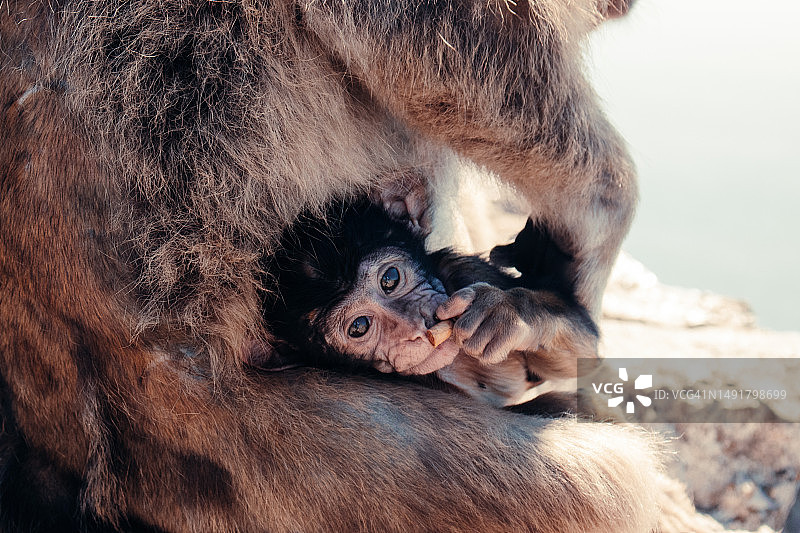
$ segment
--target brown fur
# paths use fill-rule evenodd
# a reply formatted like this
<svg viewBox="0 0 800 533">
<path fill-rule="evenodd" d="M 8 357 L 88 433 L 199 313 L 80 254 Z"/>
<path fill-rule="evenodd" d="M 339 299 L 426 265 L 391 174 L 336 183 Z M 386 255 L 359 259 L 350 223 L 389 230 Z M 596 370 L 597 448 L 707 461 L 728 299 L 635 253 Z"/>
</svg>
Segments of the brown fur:
<svg viewBox="0 0 800 533">
<path fill-rule="evenodd" d="M 334 195 L 358 192 L 396 174 L 434 167 L 439 142 L 449 145 L 515 184 L 534 201 L 535 216 L 550 223 L 576 257 L 575 273 L 583 302 L 594 306 L 630 215 L 634 190 L 628 158 L 595 105 L 577 64 L 579 38 L 599 19 L 594 5 L 543 0 L 513 13 L 502 4 L 402 5 L 376 12 L 378 3 L 124 2 L 0 2 L 0 371 L 0 530 L 328 531 L 647 531 L 654 521 L 656 496 L 648 485 L 657 470 L 648 440 L 624 428 L 535 418 L 492 410 L 455 395 L 388 380 L 305 371 L 259 374 L 241 369 L 242 354 L 269 336 L 258 320 L 258 257 L 301 208 L 317 207 Z"/>
</svg>

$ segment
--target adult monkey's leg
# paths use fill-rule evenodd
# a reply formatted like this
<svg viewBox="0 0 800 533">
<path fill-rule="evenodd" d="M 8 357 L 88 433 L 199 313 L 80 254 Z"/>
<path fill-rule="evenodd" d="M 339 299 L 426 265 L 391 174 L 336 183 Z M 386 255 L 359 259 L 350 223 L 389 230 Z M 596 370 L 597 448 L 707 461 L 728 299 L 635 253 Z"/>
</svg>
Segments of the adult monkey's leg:
<svg viewBox="0 0 800 533">
<path fill-rule="evenodd" d="M 571 270 L 579 300 L 597 317 L 603 288 L 631 219 L 637 193 L 633 165 L 616 131 L 608 124 L 582 72 L 580 45 L 585 35 L 608 13 L 618 13 L 623 2 L 597 4 L 595 0 L 568 3 L 551 0 L 509 3 L 451 1 L 428 4 L 399 0 L 378 11 L 370 1 L 303 3 L 302 21 L 382 103 L 426 135 L 453 148 L 518 187 L 532 204 L 531 217 L 543 221 L 565 250 L 575 258 Z"/>
</svg>

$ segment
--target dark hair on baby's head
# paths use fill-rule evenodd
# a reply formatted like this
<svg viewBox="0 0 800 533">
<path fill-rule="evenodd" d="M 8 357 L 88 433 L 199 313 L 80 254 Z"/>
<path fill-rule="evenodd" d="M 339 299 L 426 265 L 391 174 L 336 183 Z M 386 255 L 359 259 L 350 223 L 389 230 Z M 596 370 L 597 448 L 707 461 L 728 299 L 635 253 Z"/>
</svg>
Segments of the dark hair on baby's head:
<svg viewBox="0 0 800 533">
<path fill-rule="evenodd" d="M 332 203 L 322 216 L 305 212 L 283 235 L 277 252 L 270 257 L 268 270 L 273 276 L 266 283 L 267 295 L 265 299 L 264 317 L 277 337 L 298 349 L 313 346 L 315 350 L 326 349 L 324 340 L 319 338 L 320 327 L 314 327 L 316 317 L 324 316 L 353 290 L 360 263 L 371 254 L 387 247 L 401 248 L 426 267 L 427 260 L 423 238 L 413 232 L 406 223 L 394 220 L 380 207 L 366 200 L 346 201 L 340 200 Z"/>
</svg>

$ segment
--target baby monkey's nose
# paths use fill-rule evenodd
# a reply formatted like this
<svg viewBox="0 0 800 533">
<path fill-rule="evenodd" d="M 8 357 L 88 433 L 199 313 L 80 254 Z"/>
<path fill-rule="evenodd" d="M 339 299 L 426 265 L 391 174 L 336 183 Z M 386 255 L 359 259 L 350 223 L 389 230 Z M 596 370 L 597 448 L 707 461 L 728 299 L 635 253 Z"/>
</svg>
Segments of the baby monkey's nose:
<svg viewBox="0 0 800 533">
<path fill-rule="evenodd" d="M 421 309 L 421 313 L 423 320 L 424 326 L 426 330 L 430 328 L 438 322 L 435 316 L 435 311 L 438 305 L 433 305 L 431 306 L 425 306 Z"/>
<path fill-rule="evenodd" d="M 443 293 L 434 296 L 425 304 L 420 307 L 420 312 L 421 312 L 426 330 L 434 326 L 439 320 L 436 316 L 436 311 L 439 306 L 448 299 L 447 295 Z"/>
</svg>

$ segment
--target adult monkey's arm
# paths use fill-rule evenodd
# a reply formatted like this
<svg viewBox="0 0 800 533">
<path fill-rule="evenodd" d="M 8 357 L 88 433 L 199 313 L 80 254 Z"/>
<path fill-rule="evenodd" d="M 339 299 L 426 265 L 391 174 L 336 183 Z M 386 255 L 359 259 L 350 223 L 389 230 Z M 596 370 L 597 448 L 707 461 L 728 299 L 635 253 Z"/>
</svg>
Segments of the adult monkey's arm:
<svg viewBox="0 0 800 533">
<path fill-rule="evenodd" d="M 0 126 L 11 141 L 0 146 L 0 182 L 7 193 L 0 198 L 0 225 L 7 230 L 0 241 L 0 384 L 3 430 L 0 436 L 0 530 L 253 531 L 508 531 L 637 533 L 648 530 L 655 517 L 654 454 L 642 436 L 623 428 L 570 421 L 551 421 L 497 411 L 457 395 L 390 381 L 306 371 L 243 375 L 240 381 L 213 381 L 206 357 L 188 354 L 172 333 L 173 347 L 129 338 L 130 323 L 141 310 L 125 287 L 130 281 L 124 265 L 115 262 L 106 230 L 110 214 L 106 195 L 109 177 L 92 163 L 85 140 L 73 133 L 60 105 L 60 94 L 45 90 L 23 99 L 29 85 L 20 71 L 0 76 L 0 95 L 11 104 L 0 116 Z"/>
<path fill-rule="evenodd" d="M 649 486 L 656 470 L 651 449 L 640 436 L 619 427 L 546 420 L 500 412 L 451 394 L 402 383 L 305 371 L 240 376 L 240 381 L 212 380 L 207 356 L 182 349 L 192 341 L 174 332 L 158 341 L 130 338 L 130 324 L 142 310 L 129 291 L 131 273 L 115 256 L 107 230 L 117 198 L 109 198 L 111 177 L 89 157 L 88 141 L 71 128 L 58 92 L 44 88 L 30 94 L 31 82 L 21 69 L 0 75 L 0 95 L 7 104 L 0 115 L 0 127 L 9 142 L 0 144 L 0 228 L 0 402 L 3 430 L 0 435 L 0 531 L 95 531 L 443 531 L 640 532 L 648 529 L 656 508 Z"/>
<path fill-rule="evenodd" d="M 411 0 L 394 0 L 389 8 L 375 9 L 374 2 L 361 1 L 301 3 L 303 22 L 379 101 L 423 133 L 493 171 L 523 192 L 532 205 L 531 217 L 545 223 L 563 248 L 575 258 L 571 268 L 578 298 L 597 319 L 602 291 L 632 217 L 636 196 L 634 168 L 619 136 L 606 120 L 583 74 L 580 46 L 586 34 L 602 19 L 603 14 L 619 14 L 626 3 L 585 0 L 570 3 L 548 0 L 513 3 L 501 2 L 443 2 L 421 3 Z"/>
</svg>

